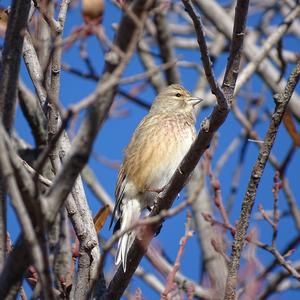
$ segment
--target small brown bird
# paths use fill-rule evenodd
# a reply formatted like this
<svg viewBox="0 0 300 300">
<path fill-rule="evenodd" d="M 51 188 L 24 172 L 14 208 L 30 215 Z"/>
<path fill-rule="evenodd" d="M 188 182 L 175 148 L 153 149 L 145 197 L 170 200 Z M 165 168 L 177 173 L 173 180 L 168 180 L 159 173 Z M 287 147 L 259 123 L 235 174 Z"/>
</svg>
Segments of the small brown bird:
<svg viewBox="0 0 300 300">
<path fill-rule="evenodd" d="M 173 84 L 161 91 L 154 101 L 149 112 L 140 123 L 135 131 L 131 140 L 125 151 L 125 158 L 119 172 L 115 193 L 116 199 L 116 203 L 111 222 L 111 226 L 116 213 L 118 218 L 114 231 L 120 228 L 122 230 L 131 226 L 140 218 L 142 211 L 146 208 L 153 207 L 153 200 L 157 192 L 162 190 L 168 182 L 193 142 L 196 136 L 195 125 L 195 106 L 203 100 L 193 96 L 185 89 L 177 84 Z M 126 272 L 127 255 L 135 236 L 135 231 L 126 232 L 119 240 L 115 263 L 117 266 L 122 262 L 124 272 Z"/>
</svg>

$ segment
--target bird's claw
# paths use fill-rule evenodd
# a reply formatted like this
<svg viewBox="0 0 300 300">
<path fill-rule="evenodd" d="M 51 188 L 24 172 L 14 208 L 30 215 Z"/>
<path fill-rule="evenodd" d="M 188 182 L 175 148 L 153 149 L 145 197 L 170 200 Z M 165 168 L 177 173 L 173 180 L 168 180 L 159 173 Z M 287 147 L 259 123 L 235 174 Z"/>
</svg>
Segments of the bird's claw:
<svg viewBox="0 0 300 300">
<path fill-rule="evenodd" d="M 183 173 L 180 167 L 178 167 L 178 170 L 181 175 L 183 175 Z"/>
<path fill-rule="evenodd" d="M 161 188 L 150 188 L 146 190 L 149 192 L 151 192 L 159 194 L 160 193 L 164 190 L 165 186 Z"/>
</svg>

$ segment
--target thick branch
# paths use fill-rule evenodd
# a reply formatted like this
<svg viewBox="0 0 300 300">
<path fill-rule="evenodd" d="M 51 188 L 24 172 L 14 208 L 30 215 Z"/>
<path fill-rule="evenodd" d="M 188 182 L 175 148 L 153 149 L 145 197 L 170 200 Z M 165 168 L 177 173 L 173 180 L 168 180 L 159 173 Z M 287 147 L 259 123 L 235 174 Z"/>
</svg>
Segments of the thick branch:
<svg viewBox="0 0 300 300">
<path fill-rule="evenodd" d="M 186 10 L 190 16 L 193 21 L 196 33 L 197 33 L 197 39 L 201 55 L 201 57 L 206 77 L 209 84 L 212 92 L 216 97 L 220 108 L 228 109 L 227 100 L 215 77 L 214 72 L 212 68 L 212 63 L 209 55 L 208 50 L 205 39 L 205 35 L 203 25 L 200 17 L 198 17 L 194 11 L 190 1 L 188 0 L 182 0 Z"/>
<path fill-rule="evenodd" d="M 24 37 L 24 33 L 31 4 L 31 0 L 20 1 L 22 0 L 15 0 L 13 2 L 8 22 L 3 51 L 2 69 L 0 75 L 0 116 L 3 117 L 3 122 L 6 130 L 10 131 L 13 120 L 15 108 L 17 92 L 18 75 L 20 66 L 20 61 Z"/>
<path fill-rule="evenodd" d="M 162 57 L 164 63 L 170 62 L 175 60 L 175 54 L 173 50 L 172 37 L 170 32 L 169 27 L 168 21 L 164 13 L 158 10 L 154 16 L 154 22 L 156 26 L 156 38 L 160 49 L 160 53 Z M 165 73 L 166 75 L 166 79 L 168 84 L 179 83 L 180 79 L 178 71 L 176 65 L 172 65 L 170 68 L 166 69 Z"/>
<path fill-rule="evenodd" d="M 212 198 L 209 193 L 208 187 L 205 185 L 204 170 L 198 165 L 195 169 L 187 186 L 188 197 L 195 197 L 195 201 L 192 202 L 192 205 L 195 228 L 201 249 L 203 265 L 206 272 L 209 278 L 211 287 L 211 299 L 222 299 L 224 295 L 225 286 L 227 274 L 227 265 L 223 256 L 215 250 L 212 244 L 212 240 L 218 241 L 222 241 L 222 234 L 219 230 L 204 219 L 202 213 L 207 213 L 213 215 Z"/>
<path fill-rule="evenodd" d="M 23 33 L 26 26 L 31 3 L 31 0 L 14 0 L 12 4 L 10 15 L 8 21 L 6 33 L 2 58 L 0 65 L 0 118 L 3 123 L 6 130 L 10 132 L 14 117 L 17 92 L 17 85 L 23 41 L 24 38 Z M 2 269 L 5 257 L 6 247 L 6 204 L 4 182 L 1 173 L 0 178 L 0 269 Z"/>
</svg>

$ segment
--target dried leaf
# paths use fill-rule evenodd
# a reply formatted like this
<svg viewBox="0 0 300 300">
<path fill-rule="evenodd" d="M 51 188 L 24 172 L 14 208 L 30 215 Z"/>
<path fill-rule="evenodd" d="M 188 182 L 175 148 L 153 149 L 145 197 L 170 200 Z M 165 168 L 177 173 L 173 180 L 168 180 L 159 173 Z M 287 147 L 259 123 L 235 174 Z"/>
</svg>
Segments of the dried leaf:
<svg viewBox="0 0 300 300">
<path fill-rule="evenodd" d="M 295 125 L 291 114 L 290 111 L 286 111 L 284 115 L 283 120 L 285 126 L 295 145 L 299 147 L 300 147 L 300 134 L 296 131 L 296 127 Z"/>
<path fill-rule="evenodd" d="M 110 211 L 110 209 L 108 205 L 106 205 L 99 209 L 99 210 L 95 216 L 93 221 L 94 221 L 95 228 L 97 233 L 99 233 L 105 223 L 106 220 L 109 215 Z"/>
</svg>

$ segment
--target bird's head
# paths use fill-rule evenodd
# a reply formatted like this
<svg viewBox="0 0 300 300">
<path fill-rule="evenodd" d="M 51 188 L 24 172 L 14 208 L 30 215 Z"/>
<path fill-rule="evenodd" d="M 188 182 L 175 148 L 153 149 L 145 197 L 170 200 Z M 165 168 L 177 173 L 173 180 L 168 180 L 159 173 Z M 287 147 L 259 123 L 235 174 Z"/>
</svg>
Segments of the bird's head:
<svg viewBox="0 0 300 300">
<path fill-rule="evenodd" d="M 172 84 L 161 91 L 156 98 L 153 103 L 151 109 L 152 112 L 177 112 L 190 113 L 194 112 L 195 107 L 204 99 L 200 99 L 202 98 L 192 96 L 186 89 L 181 86 L 177 84 Z"/>
</svg>

